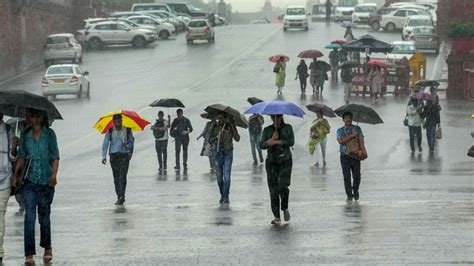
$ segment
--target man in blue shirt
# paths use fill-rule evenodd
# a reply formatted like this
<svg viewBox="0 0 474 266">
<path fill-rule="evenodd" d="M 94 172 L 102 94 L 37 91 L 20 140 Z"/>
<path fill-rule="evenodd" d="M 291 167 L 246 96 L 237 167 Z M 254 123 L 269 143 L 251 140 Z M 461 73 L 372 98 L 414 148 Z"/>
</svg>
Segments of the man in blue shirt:
<svg viewBox="0 0 474 266">
<path fill-rule="evenodd" d="M 366 151 L 364 143 L 364 136 L 360 127 L 352 125 L 352 121 L 353 115 L 351 112 L 345 112 L 342 117 L 345 125 L 337 130 L 337 139 L 340 145 L 340 158 L 341 164 L 344 180 L 345 189 L 348 201 L 357 200 L 359 199 L 359 186 L 361 181 L 360 164 L 360 160 L 350 156 L 347 147 L 347 143 L 354 139 L 358 139 L 360 146 L 360 150 L 358 155 L 366 154 Z M 352 173 L 352 181 L 351 178 L 351 171 Z"/>
<path fill-rule="evenodd" d="M 108 151 L 110 158 L 110 162 L 113 174 L 116 194 L 118 199 L 115 205 L 122 205 L 125 201 L 125 194 L 127 182 L 127 175 L 129 167 L 129 162 L 132 156 L 134 142 L 134 138 L 131 129 L 122 126 L 122 116 L 119 114 L 115 114 L 113 118 L 114 127 L 109 130 L 105 135 L 102 147 L 102 164 L 106 164 L 107 160 L 106 157 Z"/>
</svg>

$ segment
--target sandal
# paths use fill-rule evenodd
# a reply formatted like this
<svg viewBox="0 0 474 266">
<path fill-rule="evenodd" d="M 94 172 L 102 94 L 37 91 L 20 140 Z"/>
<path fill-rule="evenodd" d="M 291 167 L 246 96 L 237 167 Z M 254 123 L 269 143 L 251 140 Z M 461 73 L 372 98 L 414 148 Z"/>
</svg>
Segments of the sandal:
<svg viewBox="0 0 474 266">
<path fill-rule="evenodd" d="M 29 258 L 25 258 L 25 260 L 24 264 L 27 265 L 35 265 L 35 261 L 33 257 Z"/>
<path fill-rule="evenodd" d="M 43 261 L 44 263 L 48 263 L 52 261 L 53 260 L 52 249 L 45 249 L 45 251 L 43 257 Z M 47 254 L 48 253 L 50 254 Z"/>
</svg>

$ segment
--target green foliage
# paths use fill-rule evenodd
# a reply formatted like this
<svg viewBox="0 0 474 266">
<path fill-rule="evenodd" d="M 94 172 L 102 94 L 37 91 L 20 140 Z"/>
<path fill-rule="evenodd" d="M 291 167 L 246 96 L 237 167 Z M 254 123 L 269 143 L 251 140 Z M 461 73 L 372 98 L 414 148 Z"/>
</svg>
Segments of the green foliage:
<svg viewBox="0 0 474 266">
<path fill-rule="evenodd" d="M 472 37 L 474 38 L 474 23 L 462 22 L 456 22 L 451 25 L 448 32 L 448 36 L 451 38 L 455 38 Z"/>
</svg>

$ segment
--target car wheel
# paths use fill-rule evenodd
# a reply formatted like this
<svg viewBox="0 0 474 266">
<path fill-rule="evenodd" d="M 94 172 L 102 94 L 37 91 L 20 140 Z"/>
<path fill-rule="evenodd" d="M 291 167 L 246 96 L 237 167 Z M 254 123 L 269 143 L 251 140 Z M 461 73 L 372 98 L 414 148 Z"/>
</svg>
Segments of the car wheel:
<svg viewBox="0 0 474 266">
<path fill-rule="evenodd" d="M 389 23 L 387 24 L 385 29 L 389 32 L 394 32 L 396 29 L 396 27 L 394 23 Z"/>
<path fill-rule="evenodd" d="M 160 30 L 159 37 L 162 39 L 168 39 L 170 35 L 170 33 L 166 30 L 162 30 L 161 32 Z"/>
<path fill-rule="evenodd" d="M 144 37 L 140 36 L 137 36 L 133 38 L 132 43 L 133 46 L 136 47 L 140 48 L 145 46 L 146 45 L 146 41 Z"/>
<path fill-rule="evenodd" d="M 101 50 L 103 48 L 103 44 L 101 40 L 98 38 L 95 37 L 89 40 L 89 47 L 94 50 Z"/>
<path fill-rule="evenodd" d="M 90 98 L 90 84 L 89 82 L 88 87 L 86 92 L 86 96 L 89 100 Z"/>
<path fill-rule="evenodd" d="M 82 98 L 83 91 L 82 86 L 82 84 L 79 89 L 79 92 L 77 94 L 77 98 Z"/>
<path fill-rule="evenodd" d="M 372 21 L 371 28 L 374 32 L 375 31 L 379 31 L 380 29 L 380 23 L 377 21 L 373 22 Z"/>
</svg>

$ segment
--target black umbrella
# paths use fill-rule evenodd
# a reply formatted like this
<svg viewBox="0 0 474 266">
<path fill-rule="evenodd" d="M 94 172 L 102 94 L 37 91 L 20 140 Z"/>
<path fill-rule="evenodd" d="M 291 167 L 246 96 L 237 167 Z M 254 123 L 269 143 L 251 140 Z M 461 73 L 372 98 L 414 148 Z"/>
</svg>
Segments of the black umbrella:
<svg viewBox="0 0 474 266">
<path fill-rule="evenodd" d="M 316 61 L 315 66 L 316 64 L 316 68 L 320 69 L 326 72 L 330 71 L 331 69 L 331 65 L 324 61 Z"/>
<path fill-rule="evenodd" d="M 376 111 L 369 107 L 363 105 L 353 104 L 347 104 L 336 109 L 335 112 L 338 116 L 342 117 L 342 115 L 346 112 L 351 112 L 353 115 L 353 121 L 359 122 L 362 123 L 366 123 L 375 125 L 376 124 L 384 123 L 382 119 L 378 114 Z"/>
<path fill-rule="evenodd" d="M 360 65 L 360 63 L 355 61 L 347 61 L 343 62 L 343 63 L 339 65 L 339 67 L 343 68 L 350 67 L 348 68 L 359 67 Z"/>
<path fill-rule="evenodd" d="M 322 104 L 316 103 L 312 103 L 314 104 L 306 105 L 306 108 L 310 111 L 317 113 L 322 112 L 323 115 L 327 117 L 336 117 L 336 115 L 332 109 L 328 106 Z"/>
<path fill-rule="evenodd" d="M 370 54 L 372 52 L 387 53 L 391 52 L 392 48 L 393 47 L 389 44 L 382 41 L 378 40 L 372 36 L 368 35 L 365 35 L 360 38 L 347 43 L 343 46 L 343 49 L 350 51 L 357 52 L 355 51 L 363 52 L 367 52 L 367 50 Z"/>
<path fill-rule="evenodd" d="M 419 87 L 437 87 L 441 84 L 440 83 L 434 80 L 420 80 L 416 82 L 416 86 Z"/>
<path fill-rule="evenodd" d="M 236 126 L 244 128 L 248 128 L 248 122 L 244 115 L 232 107 L 220 104 L 214 104 L 206 107 L 205 110 L 209 115 L 216 115 L 222 113 L 227 116 L 230 117 L 235 125 Z"/>
<path fill-rule="evenodd" d="M 155 107 L 174 108 L 185 108 L 184 104 L 179 100 L 177 99 L 167 98 L 169 99 L 160 99 L 153 102 L 148 106 Z"/>
<path fill-rule="evenodd" d="M 257 103 L 263 102 L 264 101 L 260 99 L 255 97 L 251 97 L 246 100 L 252 105 L 256 104 Z"/>
<path fill-rule="evenodd" d="M 45 97 L 37 95 L 21 90 L 15 90 L 13 91 L 4 91 L 0 92 L 0 112 L 8 116 L 13 117 L 17 117 L 21 118 L 25 117 L 27 109 L 34 109 L 38 110 L 45 111 L 49 119 L 55 120 L 62 119 L 61 115 L 54 105 Z"/>
</svg>

